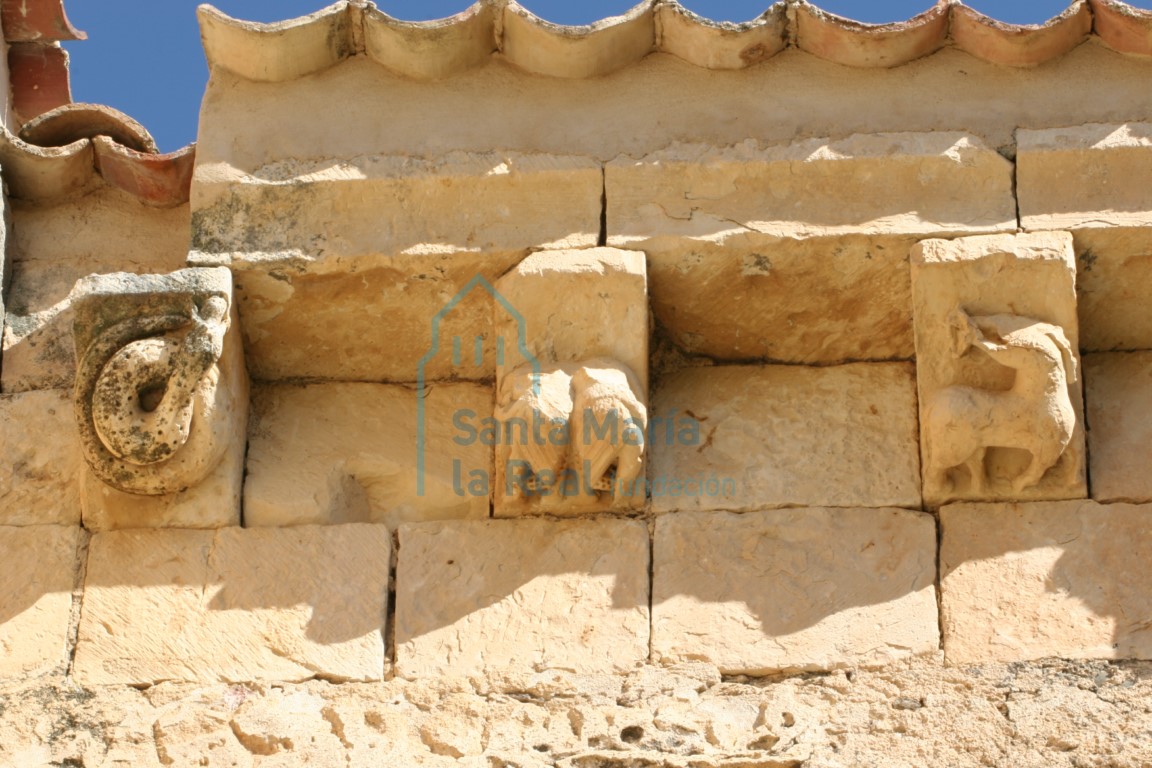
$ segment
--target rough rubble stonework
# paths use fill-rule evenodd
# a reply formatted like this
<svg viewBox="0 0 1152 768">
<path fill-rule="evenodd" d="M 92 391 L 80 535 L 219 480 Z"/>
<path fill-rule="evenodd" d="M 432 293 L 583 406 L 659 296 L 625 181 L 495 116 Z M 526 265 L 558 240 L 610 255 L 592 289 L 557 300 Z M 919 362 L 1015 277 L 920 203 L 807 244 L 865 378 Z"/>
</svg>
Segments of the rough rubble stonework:
<svg viewBox="0 0 1152 768">
<path fill-rule="evenodd" d="M 163 155 L 144 127 L 110 107 L 72 103 L 64 40 L 82 40 L 58 0 L 0 0 L 1 88 L 0 427 L 0 768 L 384 766 L 459 768 L 844 768 L 869 765 L 1137 768 L 1152 765 L 1152 471 L 1152 191 L 1152 13 L 1115 0 L 1077 0 L 1046 24 L 1017 28 L 947 0 L 900 24 L 858 25 L 802 0 L 781 0 L 744 25 L 711 22 L 672 0 L 651 0 L 587 28 L 550 25 L 513 0 L 482 0 L 449 20 L 408 23 L 367 2 L 343 0 L 302 18 L 260 25 L 197 9 L 209 73 L 196 144 Z"/>
</svg>

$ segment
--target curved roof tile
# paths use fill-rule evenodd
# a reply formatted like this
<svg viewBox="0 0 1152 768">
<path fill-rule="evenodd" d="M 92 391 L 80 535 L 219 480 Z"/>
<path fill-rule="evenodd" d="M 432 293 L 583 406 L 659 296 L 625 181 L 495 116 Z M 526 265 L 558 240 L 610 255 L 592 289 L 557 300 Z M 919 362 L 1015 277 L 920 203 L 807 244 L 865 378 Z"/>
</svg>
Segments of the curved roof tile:
<svg viewBox="0 0 1152 768">
<path fill-rule="evenodd" d="M 803 0 L 796 3 L 796 38 L 798 47 L 821 58 L 848 66 L 861 67 L 891 67 L 900 65 L 934 52 L 945 45 L 948 31 L 950 4 L 947 0 L 942 0 L 928 10 L 904 22 L 874 25 L 864 24 L 828 13 Z"/>
<path fill-rule="evenodd" d="M 1122 53 L 1146 56 L 1152 55 L 1152 11 L 1138 9 L 1117 0 L 1089 0 L 1094 17 L 1094 32 L 1111 48 Z"/>
<path fill-rule="evenodd" d="M 417 79 L 437 79 L 484 64 L 497 48 L 495 29 L 496 10 L 491 6 L 477 3 L 460 14 L 435 22 L 413 22 L 398 20 L 369 5 L 363 12 L 363 35 L 365 52 L 377 62 L 394 71 Z"/>
<path fill-rule="evenodd" d="M 442 78 L 476 66 L 497 50 L 518 67 L 538 74 L 568 78 L 593 77 L 617 71 L 656 50 L 672 54 L 701 67 L 735 70 L 762 61 L 792 45 L 829 61 L 856 67 L 895 67 L 952 45 L 993 64 L 1021 67 L 1038 65 L 1066 53 L 1094 32 L 1111 48 L 1127 54 L 1152 55 L 1152 12 L 1138 10 L 1118 0 L 1074 0 L 1067 10 L 1042 25 L 1014 25 L 997 21 L 954 0 L 939 0 L 932 8 L 906 21 L 887 24 L 865 24 L 831 14 L 805 0 L 780 0 L 757 19 L 740 24 L 714 22 L 694 14 L 674 0 L 644 0 L 625 14 L 585 26 L 562 26 L 541 19 L 514 0 L 480 0 L 464 12 L 440 21 L 411 22 L 394 19 L 363 0 L 343 0 L 314 14 L 273 24 L 238 21 L 207 4 L 198 8 L 203 41 L 210 64 L 252 80 L 277 81 L 292 79 L 330 67 L 352 54 L 364 53 L 395 72 L 422 80 Z"/>
<path fill-rule="evenodd" d="M 964 5 L 955 5 L 952 10 L 950 36 L 958 48 L 991 63 L 1017 67 L 1038 65 L 1064 54 L 1084 41 L 1092 31 L 1092 12 L 1086 0 L 1077 0 L 1062 13 L 1042 25 L 1013 25 L 1000 22 Z"/>
<path fill-rule="evenodd" d="M 770 58 L 788 46 L 787 3 L 778 1 L 757 19 L 739 24 L 712 21 L 696 14 L 677 3 L 659 3 L 656 8 L 657 49 L 669 53 L 697 66 L 712 69 L 740 69 Z"/>
<path fill-rule="evenodd" d="M 10 42 L 54 42 L 64 40 L 83 40 L 87 37 L 85 33 L 73 27 L 65 14 L 62 0 L 0 0 L 0 21 L 4 34 L 4 39 Z"/>
<path fill-rule="evenodd" d="M 94 184 L 97 176 L 148 204 L 159 207 L 171 207 L 188 202 L 194 160 L 195 144 L 172 153 L 159 154 L 150 135 L 140 124 L 118 111 L 102 105 L 68 104 L 52 110 L 25 124 L 17 137 L 5 130 L 0 137 L 0 162 L 13 197 L 34 202 L 48 202 L 84 191 Z"/>
</svg>

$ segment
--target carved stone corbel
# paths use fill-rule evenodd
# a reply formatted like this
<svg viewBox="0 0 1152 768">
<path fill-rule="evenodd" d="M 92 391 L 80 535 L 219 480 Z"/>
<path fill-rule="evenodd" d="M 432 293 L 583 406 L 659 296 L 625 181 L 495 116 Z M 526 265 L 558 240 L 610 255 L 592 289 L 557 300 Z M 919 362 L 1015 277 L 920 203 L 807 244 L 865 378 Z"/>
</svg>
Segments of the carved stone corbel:
<svg viewBox="0 0 1152 768">
<path fill-rule="evenodd" d="M 497 365 L 495 472 L 493 502 L 497 516 L 536 514 L 566 515 L 602 511 L 624 511 L 643 507 L 646 502 L 648 315 L 645 255 L 605 248 L 571 251 L 543 251 L 530 256 L 497 283 L 495 327 L 504 352 Z"/>
<path fill-rule="evenodd" d="M 247 379 L 233 321 L 231 274 L 226 268 L 187 269 L 164 275 L 107 274 L 90 276 L 78 282 L 73 303 L 77 372 L 73 399 L 82 451 L 91 474 L 85 496 L 85 523 L 94 528 L 150 526 L 210 527 L 239 523 L 239 489 L 247 414 Z M 221 505 L 184 503 L 204 484 Z"/>
<path fill-rule="evenodd" d="M 932 507 L 955 500 L 1017 500 L 1085 498 L 1083 407 L 1079 366 L 1074 257 L 1069 233 L 1036 233 L 922 241 L 912 251 L 912 274 L 924 502 Z"/>
</svg>

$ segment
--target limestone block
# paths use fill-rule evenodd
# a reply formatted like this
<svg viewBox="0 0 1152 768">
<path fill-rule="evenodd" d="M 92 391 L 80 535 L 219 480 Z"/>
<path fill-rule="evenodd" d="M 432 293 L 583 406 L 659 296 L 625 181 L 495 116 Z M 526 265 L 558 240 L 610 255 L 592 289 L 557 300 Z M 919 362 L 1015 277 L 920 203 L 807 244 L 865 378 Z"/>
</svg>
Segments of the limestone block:
<svg viewBox="0 0 1152 768">
<path fill-rule="evenodd" d="M 1152 352 L 1130 352 L 1126 353 L 1101 353 L 1086 355 L 1084 359 L 1091 489 L 1092 498 L 1101 502 L 1127 501 L 1136 502 L 1152 502 L 1152 418 Z"/>
<path fill-rule="evenodd" d="M 505 354 L 497 372 L 501 376 L 533 359 L 543 363 L 569 362 L 599 357 L 615 358 L 632 370 L 646 386 L 648 377 L 648 345 L 647 274 L 644 254 L 612 248 L 542 251 L 529 255 L 495 284 L 496 291 L 503 300 L 494 313 L 497 338 L 503 338 Z"/>
<path fill-rule="evenodd" d="M 187 205 L 164 209 L 144 206 L 129 196 L 110 188 L 102 188 L 90 194 L 52 206 L 13 205 L 10 244 L 11 288 L 7 295 L 8 312 L 3 341 L 3 367 L 0 382 L 5 393 L 36 389 L 69 388 L 73 385 L 75 365 L 72 340 L 72 289 L 78 280 L 90 274 L 114 272 L 155 273 L 172 271 L 184 266 L 188 251 L 189 212 Z"/>
<path fill-rule="evenodd" d="M 495 375 L 494 350 L 473 364 L 471 343 L 477 336 L 492 345 L 492 283 L 535 248 L 579 248 L 595 246 L 599 233 L 602 190 L 601 166 L 592 159 L 534 154 L 452 153 L 431 161 L 406 157 L 363 156 L 341 161 L 281 161 L 244 173 L 219 163 L 199 166 L 193 187 L 193 264 L 233 267 L 249 365 L 254 378 L 265 380 L 292 378 L 413 382 L 422 367 L 428 380 L 451 378 L 483 380 Z M 467 339 L 466 360 L 452 354 L 451 338 Z M 253 226 L 252 222 L 274 222 L 276 226 Z"/>
<path fill-rule="evenodd" d="M 383 627 L 387 601 L 391 540 L 386 527 L 356 524 L 273 529 L 165 530 L 118 531 L 96 534 L 91 544 L 74 669 L 75 678 L 86 685 L 155 683 L 161 681 L 295 681 L 318 678 L 340 681 L 380 680 L 384 663 Z"/>
<path fill-rule="evenodd" d="M 1049 657 L 1074 658 L 1145 659 L 1152 657 L 1152 631 L 1147 620 L 1152 606 L 1146 588 L 1152 575 L 1152 506 L 1122 504 L 1102 505 L 1090 500 L 1007 504 L 956 504 L 941 508 L 941 591 L 945 660 L 954 665 L 1020 661 Z"/>
<path fill-rule="evenodd" d="M 645 503 L 643 484 L 646 433 L 649 329 L 645 259 L 641 253 L 605 248 L 542 252 L 531 255 L 498 281 L 495 320 L 498 347 L 496 420 L 500 423 L 493 502 L 497 517 L 539 513 L 558 515 L 639 507 Z"/>
<path fill-rule="evenodd" d="M 79 440 L 85 461 L 84 524 L 94 530 L 134 527 L 213 527 L 238 524 L 248 406 L 248 381 L 238 332 L 228 330 L 236 324 L 229 270 L 192 268 L 165 275 L 93 274 L 77 283 L 73 305 L 75 342 L 78 362 L 74 398 Z"/>
<path fill-rule="evenodd" d="M 1148 313 L 1145 286 L 1152 284 L 1152 227 L 1098 227 L 1074 230 L 1073 235 L 1078 264 L 1077 287 L 1082 351 L 1136 350 L 1152 348 L 1152 313 Z"/>
<path fill-rule="evenodd" d="M 649 430 L 651 450 L 648 481 L 654 511 L 724 509 L 737 511 L 789 506 L 920 506 L 914 368 L 908 363 L 859 363 L 829 367 L 771 366 L 729 366 L 686 369 L 666 378 L 655 393 Z"/>
<path fill-rule="evenodd" d="M 1059 499 L 1086 497 L 1083 410 L 1072 237 L 1067 233 L 1036 233 L 922 241 L 912 250 L 912 279 L 925 503 L 933 507 L 950 500 Z"/>
<path fill-rule="evenodd" d="M 1152 224 L 1152 204 L 1147 196 L 1145 180 L 1152 171 L 1152 123 L 1130 123 L 1112 124 L 1096 123 L 1063 128 L 1017 131 L 1017 183 L 1022 227 L 1030 231 L 1126 226 L 1147 226 Z"/>
<path fill-rule="evenodd" d="M 492 447 L 481 438 L 482 421 L 491 419 L 493 393 L 490 387 L 467 383 L 430 384 L 421 400 L 413 387 L 359 383 L 324 383 L 309 385 L 262 385 L 255 388 L 244 494 L 244 519 L 246 527 L 359 522 L 383 523 L 393 530 L 399 523 L 441 519 L 488 518 Z M 423 435 L 423 488 L 420 483 L 419 451 Z"/>
<path fill-rule="evenodd" d="M 959 132 L 859 134 L 838 141 L 823 138 L 765 147 L 752 140 L 726 147 L 679 143 L 640 158 L 621 157 L 606 165 L 609 246 L 639 245 L 654 239 L 673 236 L 722 243 L 730 235 L 750 232 L 786 238 L 841 234 L 975 234 L 1015 229 L 1011 164 L 976 138 Z"/>
<path fill-rule="evenodd" d="M 774 672 L 877 665 L 937 650 L 939 641 L 935 589 L 936 529 L 930 515 L 900 509 L 831 509 L 810 508 L 741 513 L 684 513 L 657 518 L 653 554 L 653 660 L 666 664 L 703 659 L 729 674 L 768 674 Z"/>
<path fill-rule="evenodd" d="M 648 257 L 652 310 L 657 323 L 674 344 L 685 351 L 721 360 L 744 361 L 759 359 L 801 364 L 833 364 L 847 361 L 909 359 L 914 356 L 907 254 L 918 238 L 914 236 L 862 234 L 825 237 L 790 238 L 744 233 L 727 236 L 723 243 L 657 238 L 643 244 Z"/>
<path fill-rule="evenodd" d="M 861 134 L 838 140 L 813 139 L 766 147 L 751 140 L 725 147 L 679 143 L 642 157 L 620 157 L 606 165 L 608 245 L 643 250 L 649 255 L 654 314 L 676 344 L 688 351 L 727 360 L 767 359 L 808 364 L 910 357 L 912 348 L 905 257 L 914 239 L 935 234 L 972 234 L 1014 230 L 1016 225 L 1011 164 L 975 138 L 958 132 Z"/>
<path fill-rule="evenodd" d="M 4 457 L 0 465 L 0 525 L 9 526 L 46 524 L 79 525 L 81 520 L 80 477 L 82 462 L 76 437 L 70 392 L 47 390 L 0 396 L 0 452 Z"/>
<path fill-rule="evenodd" d="M 395 627 L 398 675 L 406 678 L 529 675 L 551 668 L 577 672 L 625 672 L 645 660 L 648 654 L 648 533 L 643 521 L 605 520 L 574 521 L 521 520 L 433 522 L 400 526 Z"/>
<path fill-rule="evenodd" d="M 0 527 L 0 678 L 13 678 L 46 673 L 63 666 L 68 661 L 68 637 L 73 591 L 79 567 L 78 548 L 83 534 L 79 526 L 33 525 L 21 527 Z"/>
</svg>

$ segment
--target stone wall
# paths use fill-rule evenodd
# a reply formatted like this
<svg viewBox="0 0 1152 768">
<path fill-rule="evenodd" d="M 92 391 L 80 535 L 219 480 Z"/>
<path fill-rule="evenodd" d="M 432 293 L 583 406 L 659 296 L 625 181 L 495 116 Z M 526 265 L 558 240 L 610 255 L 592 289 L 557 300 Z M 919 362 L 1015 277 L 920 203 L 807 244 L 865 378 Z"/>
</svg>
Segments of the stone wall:
<svg viewBox="0 0 1152 768">
<path fill-rule="evenodd" d="M 1111 1 L 1076 4 L 1043 28 L 1013 29 L 945 3 L 901 26 L 854 27 L 801 2 L 776 5 L 754 24 L 723 27 L 662 1 L 590 28 L 562 31 L 513 4 L 482 4 L 444 24 L 408 25 L 353 3 L 279 25 L 243 24 L 203 7 L 201 29 L 212 70 L 195 151 L 160 157 L 119 117 L 67 105 L 5 132 L 6 243 L 0 447 L 0 765 L 460 765 L 491 766 L 1144 765 L 1150 760 L 1146 661 L 1152 661 L 1152 489 L 1147 411 L 1152 407 L 1152 324 L 1144 296 L 1152 254 L 1151 16 Z"/>
</svg>

